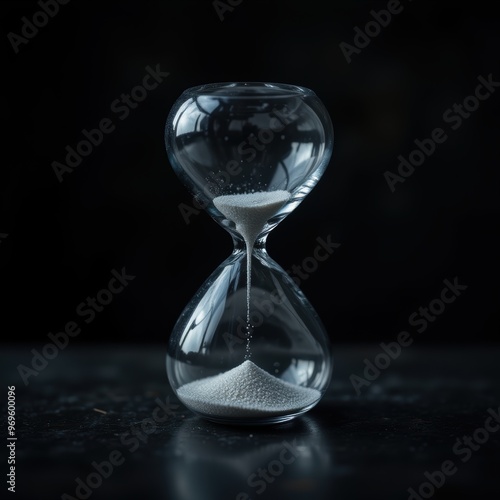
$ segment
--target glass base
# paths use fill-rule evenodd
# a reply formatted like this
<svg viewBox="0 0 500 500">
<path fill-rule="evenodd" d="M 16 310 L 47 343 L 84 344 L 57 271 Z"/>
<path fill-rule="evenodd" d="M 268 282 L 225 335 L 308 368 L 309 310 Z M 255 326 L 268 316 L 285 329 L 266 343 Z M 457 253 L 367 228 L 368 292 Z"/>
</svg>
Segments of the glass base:
<svg viewBox="0 0 500 500">
<path fill-rule="evenodd" d="M 275 425 L 287 422 L 301 416 L 316 406 L 319 400 L 312 404 L 296 412 L 288 414 L 268 416 L 270 415 L 259 417 L 258 416 L 252 417 L 237 417 L 217 416 L 206 414 L 191 409 L 189 410 L 199 417 L 212 422 L 219 424 L 237 426 L 260 426 Z"/>
</svg>

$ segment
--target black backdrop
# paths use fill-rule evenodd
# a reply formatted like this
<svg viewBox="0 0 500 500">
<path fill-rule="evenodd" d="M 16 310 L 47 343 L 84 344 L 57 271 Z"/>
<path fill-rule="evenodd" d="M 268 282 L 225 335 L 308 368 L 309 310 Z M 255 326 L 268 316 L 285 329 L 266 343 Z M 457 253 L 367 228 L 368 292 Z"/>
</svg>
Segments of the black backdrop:
<svg viewBox="0 0 500 500">
<path fill-rule="evenodd" d="M 192 201 L 169 165 L 163 141 L 164 121 L 174 101 L 186 87 L 216 81 L 264 81 L 293 83 L 314 89 L 332 116 L 335 133 L 334 155 L 324 176 L 303 204 L 269 235 L 268 253 L 287 270 L 312 255 L 319 236 L 341 245 L 300 284 L 322 318 L 334 342 L 377 342 L 394 339 L 398 332 L 409 328 L 408 316 L 440 296 L 445 278 L 468 287 L 419 337 L 420 343 L 475 342 L 497 340 L 499 175 L 498 156 L 500 90 L 492 91 L 459 125 L 444 114 L 476 91 L 480 77 L 500 82 L 498 18 L 489 2 L 449 6 L 424 1 L 380 2 L 227 1 L 222 21 L 212 1 L 87 2 L 72 0 L 45 22 L 40 3 L 28 1 L 2 2 L 3 69 L 3 156 L 0 183 L 0 263 L 2 299 L 2 339 L 7 342 L 27 342 L 32 348 L 47 342 L 47 333 L 61 331 L 69 320 L 82 322 L 75 309 L 108 284 L 112 270 L 124 269 L 136 278 L 83 329 L 76 342 L 165 342 L 176 319 L 202 282 L 231 251 L 230 237 L 204 212 L 184 220 L 178 206 Z M 408 158 L 418 140 L 428 139 L 435 128 L 443 128 L 448 138 L 391 192 L 384 172 L 398 172 L 399 155 Z M 84 129 L 93 130 L 107 117 L 114 127 L 71 172 L 64 172 L 60 183 L 52 164 L 65 162 L 66 146 L 77 147 Z M 115 101 L 141 83 L 149 67 L 168 74 L 132 109 L 118 111 Z M 372 14 L 390 7 L 398 10 L 386 26 L 377 27 Z M 36 34 L 29 26 L 23 37 L 24 16 L 41 24 Z M 367 44 L 359 34 L 370 20 L 371 39 Z M 367 45 L 345 57 L 346 43 L 354 47 L 356 32 L 358 45 Z"/>
</svg>

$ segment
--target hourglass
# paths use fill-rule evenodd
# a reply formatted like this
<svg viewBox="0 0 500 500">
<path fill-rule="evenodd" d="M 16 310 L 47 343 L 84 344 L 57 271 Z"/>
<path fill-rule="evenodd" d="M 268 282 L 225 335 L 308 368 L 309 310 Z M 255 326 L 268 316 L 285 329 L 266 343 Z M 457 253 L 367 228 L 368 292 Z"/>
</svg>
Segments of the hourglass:
<svg viewBox="0 0 500 500">
<path fill-rule="evenodd" d="M 212 273 L 184 309 L 175 325 L 169 341 L 166 362 L 169 382 L 180 401 L 198 416 L 221 423 L 247 425 L 285 422 L 306 412 L 319 402 L 330 381 L 332 369 L 331 346 L 323 324 L 312 306 L 291 278 L 266 252 L 266 240 L 271 230 L 298 206 L 319 180 L 328 164 L 333 150 L 333 130 L 330 118 L 323 104 L 313 91 L 299 86 L 271 83 L 234 82 L 202 85 L 188 89 L 176 100 L 168 116 L 165 132 L 165 143 L 171 165 L 182 182 L 211 217 L 230 233 L 234 246 L 232 254 Z"/>
</svg>

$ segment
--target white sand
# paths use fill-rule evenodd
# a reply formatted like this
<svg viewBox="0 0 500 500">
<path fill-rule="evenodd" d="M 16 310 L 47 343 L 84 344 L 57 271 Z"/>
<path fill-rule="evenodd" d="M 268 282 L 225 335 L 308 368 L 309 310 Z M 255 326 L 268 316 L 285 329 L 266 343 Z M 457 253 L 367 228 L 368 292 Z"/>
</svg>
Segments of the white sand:
<svg viewBox="0 0 500 500">
<path fill-rule="evenodd" d="M 251 257 L 253 250 L 253 246 L 258 235 L 262 232 L 267 221 L 278 212 L 290 197 L 290 192 L 283 190 L 275 190 L 277 191 L 246 193 L 245 194 L 225 195 L 214 198 L 213 202 L 216 208 L 228 219 L 235 223 L 236 230 L 244 239 L 246 245 L 247 259 L 247 342 L 245 359 L 250 359 L 250 334 L 251 330 L 250 319 L 251 262 Z"/>
<path fill-rule="evenodd" d="M 289 383 L 275 377 L 259 367 L 251 361 L 247 360 L 238 366 L 228 371 L 218 375 L 201 379 L 181 386 L 176 393 L 179 399 L 194 410 L 207 415 L 222 417 L 255 417 L 276 416 L 300 410 L 318 401 L 321 395 L 318 390 L 299 386 Z"/>
<path fill-rule="evenodd" d="M 279 211 L 279 210 L 290 197 L 290 192 L 282 190 L 250 193 L 245 194 L 225 195 L 214 198 L 213 202 L 216 208 L 227 218 L 236 224 L 236 229 L 244 239 L 247 246 L 247 248 L 252 247 L 256 239 L 263 229 L 267 221 Z"/>
</svg>

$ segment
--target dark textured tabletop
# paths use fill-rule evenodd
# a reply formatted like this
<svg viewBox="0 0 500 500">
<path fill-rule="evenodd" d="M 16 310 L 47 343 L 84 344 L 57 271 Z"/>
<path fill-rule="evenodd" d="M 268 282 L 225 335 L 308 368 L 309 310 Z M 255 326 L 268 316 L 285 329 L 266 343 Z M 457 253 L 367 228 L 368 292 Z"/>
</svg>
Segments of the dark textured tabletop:
<svg viewBox="0 0 500 500">
<path fill-rule="evenodd" d="M 170 389 L 165 371 L 165 349 L 161 346 L 146 347 L 111 345 L 80 346 L 70 345 L 36 374 L 26 377 L 27 387 L 19 374 L 18 365 L 32 366 L 31 346 L 3 349 L 1 354 L 2 378 L 4 382 L 3 415 L 6 415 L 7 386 L 16 386 L 15 495 L 9 493 L 4 482 L 1 498 L 34 499 L 147 499 L 210 500 L 271 498 L 276 499 L 317 499 L 496 498 L 500 490 L 500 383 L 497 346 L 428 348 L 412 344 L 379 373 L 365 374 L 366 360 L 374 362 L 380 347 L 334 346 L 335 367 L 330 388 L 318 405 L 302 417 L 285 424 L 265 427 L 231 427 L 208 422 L 196 417 L 177 400 Z M 8 471 L 8 452 L 4 452 L 3 469 Z"/>
</svg>

